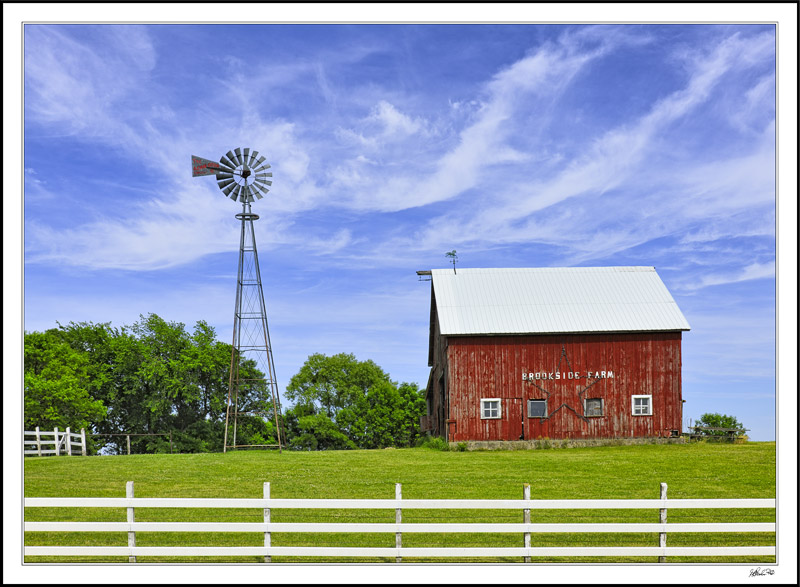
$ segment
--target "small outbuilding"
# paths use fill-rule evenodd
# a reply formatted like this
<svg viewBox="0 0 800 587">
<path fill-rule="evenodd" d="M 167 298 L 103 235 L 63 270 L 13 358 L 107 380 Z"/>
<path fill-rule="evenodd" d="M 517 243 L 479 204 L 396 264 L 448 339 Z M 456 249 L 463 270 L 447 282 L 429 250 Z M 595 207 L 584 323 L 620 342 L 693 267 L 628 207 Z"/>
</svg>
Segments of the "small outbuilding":
<svg viewBox="0 0 800 587">
<path fill-rule="evenodd" d="M 417 272 L 431 278 L 431 294 L 428 363 L 431 369 L 426 391 L 427 415 L 421 418 L 422 430 L 450 441 L 510 441 L 514 440 L 675 437 L 682 431 L 681 334 L 691 328 L 653 267 L 514 268 L 439 270 Z"/>
</svg>

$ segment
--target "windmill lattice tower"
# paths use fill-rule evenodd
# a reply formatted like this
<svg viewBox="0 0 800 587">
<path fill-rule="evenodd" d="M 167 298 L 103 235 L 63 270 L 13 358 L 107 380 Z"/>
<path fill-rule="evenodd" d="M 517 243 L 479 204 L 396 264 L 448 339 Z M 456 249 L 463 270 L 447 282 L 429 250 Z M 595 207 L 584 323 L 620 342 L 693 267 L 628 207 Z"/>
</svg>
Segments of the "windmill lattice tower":
<svg viewBox="0 0 800 587">
<path fill-rule="evenodd" d="M 242 204 L 242 212 L 236 214 L 241 226 L 232 348 L 226 414 L 223 453 L 229 448 L 278 448 L 282 453 L 283 433 L 280 401 L 271 345 L 253 222 L 260 217 L 251 211 L 251 203 L 262 198 L 269 190 L 272 175 L 264 157 L 248 148 L 236 148 L 220 158 L 219 163 L 192 155 L 192 176 L 214 175 L 223 194 Z M 259 416 L 266 419 L 269 415 L 262 404 L 270 395 L 278 445 L 237 445 L 237 428 L 240 416 Z M 265 376 L 259 378 L 247 377 L 248 364 L 251 360 Z"/>
</svg>

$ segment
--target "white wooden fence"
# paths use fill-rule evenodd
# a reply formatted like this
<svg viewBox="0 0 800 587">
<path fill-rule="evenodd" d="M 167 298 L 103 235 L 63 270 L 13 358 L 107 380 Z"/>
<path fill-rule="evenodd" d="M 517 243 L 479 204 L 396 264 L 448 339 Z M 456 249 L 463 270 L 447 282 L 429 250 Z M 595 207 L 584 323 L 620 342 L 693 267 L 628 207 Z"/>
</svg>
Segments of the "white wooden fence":
<svg viewBox="0 0 800 587">
<path fill-rule="evenodd" d="M 662 484 L 662 499 L 621 499 L 531 500 L 528 486 L 524 486 L 523 499 L 402 499 L 400 483 L 396 485 L 396 499 L 270 499 L 270 483 L 264 483 L 263 498 L 133 498 L 133 481 L 128 481 L 125 498 L 24 498 L 25 508 L 127 508 L 127 522 L 89 522 L 25 521 L 25 532 L 128 532 L 128 546 L 24 546 L 24 556 L 128 556 L 131 563 L 139 556 L 263 556 L 265 562 L 271 562 L 271 556 L 312 557 L 394 557 L 398 563 L 404 557 L 522 557 L 528 563 L 532 557 L 776 556 L 776 546 L 666 546 L 667 533 L 712 533 L 775 532 L 775 522 L 715 523 L 666 523 L 666 512 L 672 509 L 738 509 L 775 508 L 775 499 L 666 499 L 666 484 Z M 209 546 L 168 547 L 136 545 L 136 532 L 263 532 L 264 546 L 219 547 Z M 257 508 L 263 511 L 263 522 L 135 522 L 134 508 Z M 530 523 L 530 512 L 537 510 L 584 510 L 659 509 L 659 523 Z M 573 547 L 531 546 L 531 535 L 538 533 L 629 533 L 635 532 L 659 533 L 659 546 L 583 546 Z M 395 533 L 395 547 L 272 546 L 272 535 L 276 532 L 326 533 Z M 409 533 L 518 533 L 523 538 L 521 547 L 402 547 L 402 536 Z M 271 512 L 275 509 L 376 509 L 395 510 L 395 523 L 271 522 Z M 516 510 L 523 514 L 523 523 L 403 523 L 402 509 L 451 510 Z"/>
<path fill-rule="evenodd" d="M 64 454 L 71 456 L 78 453 L 73 451 L 74 447 L 80 449 L 80 454 L 86 457 L 86 444 L 85 429 L 81 428 L 80 433 L 72 433 L 69 427 L 62 433 L 57 427 L 52 431 L 40 431 L 38 425 L 34 431 L 24 431 L 23 446 L 23 453 L 26 455 L 36 455 L 40 456 L 53 454 L 57 456 Z M 48 448 L 42 449 L 43 445 L 54 448 Z M 51 439 L 44 439 L 41 437 L 51 437 Z"/>
</svg>

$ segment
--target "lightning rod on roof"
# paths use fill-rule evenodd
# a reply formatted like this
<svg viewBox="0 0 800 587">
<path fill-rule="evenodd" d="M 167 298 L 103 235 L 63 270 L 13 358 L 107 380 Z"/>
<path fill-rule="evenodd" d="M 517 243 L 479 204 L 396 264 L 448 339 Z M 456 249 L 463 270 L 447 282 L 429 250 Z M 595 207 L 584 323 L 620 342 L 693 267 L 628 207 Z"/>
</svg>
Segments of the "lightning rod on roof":
<svg viewBox="0 0 800 587">
<path fill-rule="evenodd" d="M 458 258 L 457 255 L 456 250 L 452 250 L 444 254 L 452 260 L 450 261 L 453 265 L 454 271 L 454 275 L 456 272 L 456 263 Z"/>
</svg>

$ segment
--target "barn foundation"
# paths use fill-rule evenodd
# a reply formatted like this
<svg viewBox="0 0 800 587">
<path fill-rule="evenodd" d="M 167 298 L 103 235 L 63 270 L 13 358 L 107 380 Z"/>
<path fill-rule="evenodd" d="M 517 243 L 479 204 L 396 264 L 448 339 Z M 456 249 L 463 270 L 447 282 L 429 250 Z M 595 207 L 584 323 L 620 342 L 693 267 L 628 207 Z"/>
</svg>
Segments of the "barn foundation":
<svg viewBox="0 0 800 587">
<path fill-rule="evenodd" d="M 581 448 L 605 446 L 659 445 L 676 444 L 686 444 L 685 437 L 677 438 L 622 438 L 612 439 L 608 438 L 594 439 L 542 439 L 519 441 L 477 441 L 453 442 L 449 443 L 451 450 L 460 450 L 465 444 L 468 451 L 505 450 L 529 450 Z"/>
</svg>

